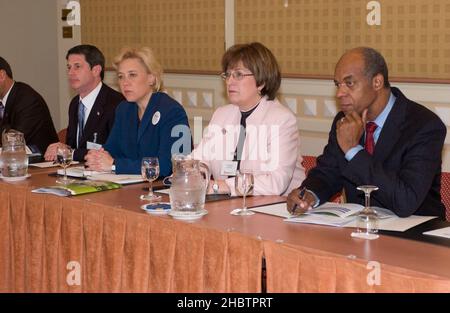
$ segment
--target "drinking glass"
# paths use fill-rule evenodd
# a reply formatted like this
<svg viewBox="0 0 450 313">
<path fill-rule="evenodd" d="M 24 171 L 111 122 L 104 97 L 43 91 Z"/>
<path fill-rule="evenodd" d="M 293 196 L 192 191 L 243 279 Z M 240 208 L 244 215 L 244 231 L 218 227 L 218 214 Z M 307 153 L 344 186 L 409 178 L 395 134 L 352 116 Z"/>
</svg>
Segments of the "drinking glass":
<svg viewBox="0 0 450 313">
<path fill-rule="evenodd" d="M 63 178 L 59 178 L 55 181 L 60 184 L 65 185 L 69 184 L 73 182 L 73 180 L 67 178 L 67 172 L 66 170 L 68 166 L 72 163 L 73 153 L 73 149 L 68 146 L 64 145 L 60 145 L 57 149 L 56 158 L 56 163 L 61 166 L 64 170 L 64 174 Z"/>
<path fill-rule="evenodd" d="M 365 193 L 365 208 L 358 214 L 357 221 L 357 233 L 368 234 L 376 234 L 378 231 L 378 216 L 376 211 L 370 205 L 370 193 L 379 189 L 377 186 L 369 185 L 363 185 L 356 188 Z"/>
<path fill-rule="evenodd" d="M 141 164 L 141 173 L 143 178 L 149 181 L 149 193 L 146 195 L 141 195 L 140 198 L 142 200 L 153 201 L 157 201 L 161 199 L 161 196 L 158 196 L 153 193 L 153 189 L 152 185 L 153 181 L 157 179 L 159 176 L 160 171 L 159 162 L 157 157 L 143 157 Z"/>
<path fill-rule="evenodd" d="M 254 177 L 253 173 L 241 171 L 238 171 L 235 177 L 235 189 L 238 195 L 243 196 L 243 203 L 242 208 L 235 209 L 230 212 L 232 215 L 245 216 L 256 214 L 254 212 L 247 209 L 246 202 L 246 196 L 253 190 L 254 182 Z"/>
</svg>

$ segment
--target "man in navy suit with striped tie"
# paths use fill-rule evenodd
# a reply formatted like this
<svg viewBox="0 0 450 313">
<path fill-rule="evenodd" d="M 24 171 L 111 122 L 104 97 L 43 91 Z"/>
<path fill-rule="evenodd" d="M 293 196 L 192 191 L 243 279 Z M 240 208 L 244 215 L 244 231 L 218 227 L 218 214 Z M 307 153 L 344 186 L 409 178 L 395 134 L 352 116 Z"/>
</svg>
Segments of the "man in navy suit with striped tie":
<svg viewBox="0 0 450 313">
<path fill-rule="evenodd" d="M 423 106 L 410 100 L 397 88 L 391 87 L 388 78 L 388 68 L 382 55 L 372 48 L 360 47 L 346 52 L 340 59 L 335 69 L 334 80 L 337 90 L 336 96 L 341 110 L 334 119 L 327 144 L 322 155 L 317 158 L 317 166 L 310 171 L 301 186 L 301 196 L 298 188 L 289 194 L 287 206 L 290 212 L 301 213 L 326 201 L 335 194 L 343 189 L 348 202 L 364 204 L 364 194 L 356 189 L 361 185 L 374 185 L 380 188 L 371 194 L 371 205 L 389 209 L 402 218 L 413 214 L 445 217 L 445 207 L 441 201 L 440 188 L 442 153 L 447 128 L 437 115 Z"/>
<path fill-rule="evenodd" d="M 49 146 L 45 155 L 45 159 L 49 161 L 56 159 L 56 152 L 58 145 L 66 144 L 75 149 L 73 159 L 79 161 L 84 161 L 84 157 L 88 150 L 88 143 L 105 144 L 114 121 L 115 110 L 117 106 L 124 98 L 121 94 L 103 83 L 105 64 L 105 59 L 102 53 L 97 47 L 90 45 L 79 45 L 70 49 L 66 56 L 69 85 L 79 94 L 72 99 L 69 108 L 69 124 L 67 130 L 66 143 L 55 143 Z"/>
</svg>

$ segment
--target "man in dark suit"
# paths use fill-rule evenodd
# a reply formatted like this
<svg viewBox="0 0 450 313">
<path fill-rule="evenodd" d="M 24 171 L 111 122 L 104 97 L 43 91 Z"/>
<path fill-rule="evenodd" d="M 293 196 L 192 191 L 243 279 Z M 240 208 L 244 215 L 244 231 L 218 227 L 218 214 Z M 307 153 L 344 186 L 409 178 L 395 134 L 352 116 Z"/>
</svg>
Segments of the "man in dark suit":
<svg viewBox="0 0 450 313">
<path fill-rule="evenodd" d="M 124 99 L 121 93 L 114 90 L 102 82 L 104 77 L 105 59 L 102 53 L 97 47 L 90 45 L 79 45 L 70 49 L 66 55 L 68 75 L 68 79 L 71 86 L 78 94 L 71 101 L 69 107 L 69 124 L 67 129 L 66 144 L 75 149 L 73 159 L 79 161 L 84 161 L 84 157 L 92 144 L 105 144 L 113 124 L 116 106 Z M 45 154 L 45 159 L 50 161 L 56 159 L 56 153 L 57 147 L 62 143 L 55 143 L 50 145 Z"/>
<path fill-rule="evenodd" d="M 58 137 L 47 105 L 43 97 L 30 86 L 24 83 L 14 81 L 12 71 L 10 66 L 4 58 L 0 57 L 0 135 L 4 130 L 13 129 L 23 132 L 27 146 L 34 146 L 38 149 L 40 153 L 44 153 L 50 143 L 54 142 Z M 0 138 L 0 146 L 1 144 L 1 136 Z"/>
<path fill-rule="evenodd" d="M 337 97 L 341 110 L 334 119 L 327 144 L 322 155 L 317 158 L 317 167 L 311 170 L 301 186 L 301 199 L 298 188 L 289 194 L 287 206 L 290 212 L 301 213 L 326 201 L 343 188 L 348 202 L 364 204 L 364 194 L 356 189 L 360 185 L 376 185 L 380 189 L 371 193 L 371 205 L 389 209 L 402 218 L 413 214 L 445 217 L 445 208 L 441 201 L 440 190 L 441 167 L 442 159 L 441 155 L 447 128 L 437 115 L 426 108 L 406 98 L 399 89 L 390 87 L 386 62 L 382 56 L 374 49 L 361 47 L 350 50 L 343 55 L 336 66 L 334 80 L 337 87 Z"/>
</svg>

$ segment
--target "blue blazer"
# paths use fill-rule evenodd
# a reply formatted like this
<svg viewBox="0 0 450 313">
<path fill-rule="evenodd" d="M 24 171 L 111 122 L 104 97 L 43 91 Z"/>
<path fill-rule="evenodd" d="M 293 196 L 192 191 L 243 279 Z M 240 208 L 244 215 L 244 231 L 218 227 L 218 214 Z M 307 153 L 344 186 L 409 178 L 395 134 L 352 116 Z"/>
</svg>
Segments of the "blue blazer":
<svg viewBox="0 0 450 313">
<path fill-rule="evenodd" d="M 187 151 L 175 151 L 172 153 L 188 153 L 191 147 L 191 137 L 186 113 L 183 107 L 176 101 L 163 92 L 157 92 L 152 94 L 151 98 L 141 121 L 139 123 L 138 112 L 138 105 L 134 102 L 123 101 L 117 106 L 113 127 L 104 148 L 108 151 L 115 160 L 116 174 L 141 174 L 141 161 L 143 157 L 158 157 L 160 165 L 160 177 L 170 175 L 172 172 L 171 157 L 173 144 L 179 139 L 180 133 L 176 132 L 176 137 L 172 137 L 172 130 L 175 126 L 180 125 L 190 133 L 185 135 L 189 135 L 189 147 L 184 147 Z"/>
</svg>

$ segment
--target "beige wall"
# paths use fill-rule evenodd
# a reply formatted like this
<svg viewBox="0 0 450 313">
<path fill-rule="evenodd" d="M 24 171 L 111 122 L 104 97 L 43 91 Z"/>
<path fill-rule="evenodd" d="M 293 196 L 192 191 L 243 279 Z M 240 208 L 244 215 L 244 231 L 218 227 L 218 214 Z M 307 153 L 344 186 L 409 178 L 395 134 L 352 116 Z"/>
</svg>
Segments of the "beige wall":
<svg viewBox="0 0 450 313">
<path fill-rule="evenodd" d="M 58 97 L 59 105 L 59 114 L 57 118 L 55 116 L 54 121 L 57 120 L 59 126 L 54 125 L 59 129 L 67 127 L 68 123 L 68 111 L 70 100 L 76 94 L 70 87 L 67 80 L 66 69 L 66 61 L 65 57 L 68 50 L 74 46 L 81 43 L 81 33 L 80 26 L 73 26 L 73 38 L 62 38 L 62 26 L 68 26 L 67 23 L 61 20 L 61 10 L 66 7 L 68 0 L 57 0 L 56 13 L 56 19 L 58 24 L 56 37 L 58 53 L 58 69 L 59 91 Z"/>
<path fill-rule="evenodd" d="M 57 45 L 56 38 L 57 34 L 56 9 L 56 4 L 54 0 L 42 0 L 38 1 L 26 0 L 0 0 L 0 38 L 1 42 L 0 53 L 10 64 L 12 68 L 15 80 L 25 82 L 29 84 L 43 96 L 48 105 L 55 123 L 58 124 L 59 118 L 59 92 L 58 65 L 55 61 L 57 58 Z"/>
<path fill-rule="evenodd" d="M 296 114 L 301 138 L 301 150 L 303 155 L 320 155 L 327 142 L 328 134 L 333 118 L 337 112 L 335 97 L 335 87 L 331 80 L 295 79 L 283 79 L 279 97 L 280 101 L 286 105 Z M 227 103 L 223 81 L 216 75 L 165 74 L 164 83 L 168 93 L 185 107 L 193 133 L 195 145 L 201 136 L 201 126 L 206 126 L 216 107 Z M 442 84 L 395 83 L 391 84 L 400 88 L 407 97 L 424 105 L 437 114 L 444 122 L 449 129 L 450 125 L 450 86 Z M 443 153 L 443 170 L 450 173 L 450 132 L 448 132 Z M 114 72 L 109 72 L 105 80 L 117 89 Z M 194 118 L 203 122 L 199 124 L 194 124 Z"/>
<path fill-rule="evenodd" d="M 57 129 L 66 127 L 68 105 L 73 93 L 67 83 L 65 54 L 70 47 L 80 43 L 80 26 L 74 26 L 74 39 L 63 39 L 61 27 L 67 24 L 61 20 L 61 9 L 66 6 L 67 0 L 0 0 L 0 54 L 11 63 L 16 79 L 27 82 L 43 95 L 49 106 Z M 298 117 L 298 123 L 301 134 L 303 154 L 318 155 L 323 149 L 335 110 L 334 87 L 330 80 L 283 79 L 280 99 L 293 110 Z M 170 94 L 185 106 L 192 126 L 195 117 L 202 117 L 203 125 L 207 123 L 216 107 L 226 103 L 222 81 L 217 76 L 197 75 L 167 74 L 164 80 Z M 394 84 L 402 89 L 408 97 L 424 104 L 439 115 L 448 127 L 450 126 L 450 86 L 445 84 L 414 84 Z M 450 136 L 446 140 L 443 169 L 450 172 Z M 225 0 L 227 4 L 227 22 L 231 22 L 230 12 L 233 11 L 233 0 Z M 106 81 L 116 88 L 114 72 L 107 72 Z M 233 43 L 232 31 L 228 31 L 227 47 Z M 194 137 L 198 139 L 200 135 L 200 128 L 195 128 Z"/>
<path fill-rule="evenodd" d="M 74 39 L 62 39 L 62 25 L 66 23 L 61 20 L 61 8 L 66 6 L 67 0 L 0 0 L 0 55 L 6 59 L 11 65 L 15 80 L 26 82 L 42 95 L 48 104 L 57 131 L 67 125 L 67 109 L 71 94 L 65 75 L 65 52 L 72 46 L 80 42 L 79 26 L 74 27 Z"/>
</svg>

